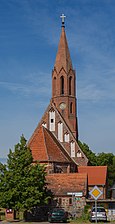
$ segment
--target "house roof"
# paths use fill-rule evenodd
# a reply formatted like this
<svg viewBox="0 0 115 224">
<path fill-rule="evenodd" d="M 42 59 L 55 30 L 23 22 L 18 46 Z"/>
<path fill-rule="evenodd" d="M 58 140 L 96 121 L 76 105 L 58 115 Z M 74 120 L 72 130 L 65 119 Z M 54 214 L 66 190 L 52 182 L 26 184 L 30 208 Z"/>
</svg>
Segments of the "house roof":
<svg viewBox="0 0 115 224">
<path fill-rule="evenodd" d="M 73 162 L 69 155 L 65 152 L 61 145 L 50 131 L 41 125 L 40 127 L 36 129 L 32 138 L 29 142 L 28 145 L 30 148 L 32 152 L 32 154 L 34 161 L 46 162 L 47 161 L 63 162 L 67 162 L 68 163 Z"/>
<path fill-rule="evenodd" d="M 87 173 L 88 177 L 88 185 L 104 185 L 106 184 L 107 172 L 107 166 L 79 166 L 78 168 L 78 172 L 81 173 Z"/>
<path fill-rule="evenodd" d="M 61 174 L 51 174 L 46 176 L 47 184 L 48 182 L 48 187 L 54 194 L 55 195 L 59 196 L 60 195 L 67 195 L 68 192 L 83 192 L 84 197 L 86 195 L 87 181 L 87 174 L 75 173 L 63 173 L 65 174 L 59 173 Z"/>
</svg>

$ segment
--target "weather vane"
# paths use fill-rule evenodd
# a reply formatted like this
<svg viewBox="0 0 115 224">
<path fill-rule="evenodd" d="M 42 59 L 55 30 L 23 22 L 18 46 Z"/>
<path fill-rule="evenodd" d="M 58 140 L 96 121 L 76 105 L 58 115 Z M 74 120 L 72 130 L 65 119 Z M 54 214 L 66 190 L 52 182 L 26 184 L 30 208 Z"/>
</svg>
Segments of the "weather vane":
<svg viewBox="0 0 115 224">
<path fill-rule="evenodd" d="M 65 20 L 66 17 L 63 13 L 60 17 L 62 21 L 62 25 L 64 28 Z"/>
</svg>

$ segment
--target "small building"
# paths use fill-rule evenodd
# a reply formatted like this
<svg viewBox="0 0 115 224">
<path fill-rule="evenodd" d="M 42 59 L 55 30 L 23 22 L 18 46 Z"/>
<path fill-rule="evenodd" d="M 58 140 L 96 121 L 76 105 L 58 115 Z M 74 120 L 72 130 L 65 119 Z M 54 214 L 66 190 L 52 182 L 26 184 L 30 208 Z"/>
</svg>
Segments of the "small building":
<svg viewBox="0 0 115 224">
<path fill-rule="evenodd" d="M 96 186 L 101 190 L 102 194 L 99 198 L 100 199 L 106 199 L 107 193 L 107 166 L 79 166 L 78 168 L 78 172 L 81 173 L 87 173 L 88 179 L 88 192 L 89 192 L 94 188 L 92 187 Z M 88 195 L 88 199 L 92 199 L 91 195 L 89 193 Z"/>
<path fill-rule="evenodd" d="M 66 210 L 72 214 L 77 214 L 79 211 L 79 213 L 83 210 L 86 203 L 87 191 L 87 174 L 73 173 L 64 174 L 60 173 L 62 174 L 51 174 L 46 177 L 47 178 L 48 188 L 53 192 L 54 196 L 54 203 L 55 201 L 57 206 L 65 208 Z M 55 207 L 55 202 L 54 205 Z"/>
</svg>

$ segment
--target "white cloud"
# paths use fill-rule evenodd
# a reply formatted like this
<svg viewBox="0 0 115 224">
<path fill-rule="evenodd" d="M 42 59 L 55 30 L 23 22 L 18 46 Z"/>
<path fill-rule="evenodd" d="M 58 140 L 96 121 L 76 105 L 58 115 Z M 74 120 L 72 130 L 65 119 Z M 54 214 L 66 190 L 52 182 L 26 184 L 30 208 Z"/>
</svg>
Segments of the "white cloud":
<svg viewBox="0 0 115 224">
<path fill-rule="evenodd" d="M 0 86 L 15 94 L 15 93 L 20 94 L 24 96 L 29 96 L 33 94 L 36 95 L 42 95 L 42 97 L 47 95 L 47 97 L 50 93 L 49 92 L 49 87 L 47 86 L 40 86 L 41 83 L 40 82 L 38 88 L 36 88 L 36 85 L 28 85 L 28 84 L 26 85 L 18 83 L 2 82 L 0 82 Z"/>
</svg>

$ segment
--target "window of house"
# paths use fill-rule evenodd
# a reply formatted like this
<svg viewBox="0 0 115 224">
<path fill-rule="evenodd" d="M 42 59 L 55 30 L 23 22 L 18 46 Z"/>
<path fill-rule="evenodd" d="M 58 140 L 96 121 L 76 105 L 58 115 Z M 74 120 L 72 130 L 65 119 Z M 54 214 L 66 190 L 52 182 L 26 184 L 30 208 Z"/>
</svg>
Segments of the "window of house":
<svg viewBox="0 0 115 224">
<path fill-rule="evenodd" d="M 82 157 L 82 155 L 80 151 L 77 152 L 77 157 Z"/>
<path fill-rule="evenodd" d="M 49 130 L 51 131 L 55 131 L 55 111 L 50 111 L 49 114 Z"/>
<path fill-rule="evenodd" d="M 61 165 L 55 164 L 54 167 L 54 173 L 63 173 L 63 169 L 62 169 Z"/>
<path fill-rule="evenodd" d="M 60 78 L 60 94 L 63 95 L 64 93 L 64 77 L 62 75 Z"/>
<path fill-rule="evenodd" d="M 63 124 L 64 123 L 60 122 L 58 124 L 58 140 L 61 142 L 63 142 Z"/>
<path fill-rule="evenodd" d="M 69 205 L 72 205 L 72 198 L 73 197 L 69 198 Z"/>
<path fill-rule="evenodd" d="M 73 94 L 72 93 L 72 77 L 70 75 L 69 80 L 69 95 Z"/>
<path fill-rule="evenodd" d="M 70 112 L 72 115 L 73 111 L 73 103 L 71 101 L 70 106 Z"/>
<path fill-rule="evenodd" d="M 65 133 L 64 137 L 64 141 L 67 142 L 71 141 L 70 140 L 70 138 L 69 133 Z"/>
<path fill-rule="evenodd" d="M 71 157 L 75 157 L 75 142 L 73 140 L 70 145 L 71 147 Z"/>
<path fill-rule="evenodd" d="M 56 77 L 54 77 L 53 82 L 53 95 L 56 95 Z"/>
</svg>

